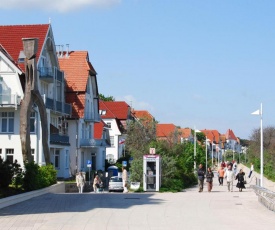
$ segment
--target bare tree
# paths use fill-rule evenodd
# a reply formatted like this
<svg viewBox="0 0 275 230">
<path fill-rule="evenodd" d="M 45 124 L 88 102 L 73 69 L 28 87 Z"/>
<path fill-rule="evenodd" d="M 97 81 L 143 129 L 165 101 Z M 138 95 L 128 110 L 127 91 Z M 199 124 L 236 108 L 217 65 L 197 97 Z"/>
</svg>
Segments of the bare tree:
<svg viewBox="0 0 275 230">
<path fill-rule="evenodd" d="M 31 151 L 30 134 L 30 117 L 31 111 L 33 104 L 37 104 L 39 111 L 41 120 L 42 132 L 42 143 L 45 160 L 46 164 L 50 164 L 50 158 L 48 142 L 48 130 L 46 109 L 42 98 L 40 94 L 38 89 L 37 78 L 37 70 L 36 55 L 38 47 L 38 39 L 34 38 L 27 38 L 23 40 L 23 47 L 26 58 L 25 59 L 25 86 L 24 97 L 21 104 L 20 113 L 20 135 L 22 151 L 23 159 L 24 162 L 28 161 L 28 163 L 32 161 Z"/>
</svg>

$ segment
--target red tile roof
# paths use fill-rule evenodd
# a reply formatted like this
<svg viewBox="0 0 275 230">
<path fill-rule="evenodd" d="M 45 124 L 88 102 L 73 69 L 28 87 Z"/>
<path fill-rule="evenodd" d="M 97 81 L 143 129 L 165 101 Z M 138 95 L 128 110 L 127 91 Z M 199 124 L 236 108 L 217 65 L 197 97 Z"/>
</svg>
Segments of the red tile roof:
<svg viewBox="0 0 275 230">
<path fill-rule="evenodd" d="M 183 128 L 185 129 L 180 129 L 182 139 L 183 138 L 190 138 L 188 137 L 192 136 L 192 130 L 189 128 Z"/>
<path fill-rule="evenodd" d="M 132 112 L 133 116 L 139 119 L 147 120 L 152 121 L 154 121 L 154 117 L 146 110 L 133 110 Z"/>
<path fill-rule="evenodd" d="M 36 57 L 39 58 L 43 46 L 46 38 L 46 36 L 50 28 L 50 24 L 38 24 L 36 25 L 4 25 L 0 26 L 0 43 L 7 51 L 11 56 L 16 63 L 17 63 L 18 58 L 21 50 L 22 52 L 23 50 L 23 45 L 22 38 L 38 38 L 38 51 Z M 25 71 L 24 63 L 20 63 L 19 65 L 22 70 Z"/>
<path fill-rule="evenodd" d="M 20 67 L 18 65 L 13 59 L 11 56 L 1 44 L 0 45 L 0 52 L 2 52 L 15 66 L 21 71 L 22 71 Z"/>
<path fill-rule="evenodd" d="M 232 140 L 236 140 L 237 142 L 237 139 L 234 133 L 231 129 L 228 129 L 225 135 L 226 139 Z"/>
<path fill-rule="evenodd" d="M 94 124 L 94 138 L 97 139 L 102 139 L 103 131 L 103 129 L 106 124 L 101 120 L 101 122 L 97 123 Z"/>
<path fill-rule="evenodd" d="M 178 128 L 173 124 L 157 124 L 156 129 L 156 134 L 157 138 L 161 138 L 165 137 L 165 138 L 169 137 L 176 132 Z"/>
<path fill-rule="evenodd" d="M 122 101 L 100 101 L 99 105 L 99 109 L 101 110 L 105 110 L 106 112 L 106 114 L 102 114 L 101 117 L 102 119 L 106 119 L 110 118 L 111 119 L 115 118 L 121 120 L 127 120 L 129 115 L 129 111 L 130 107 L 126 102 Z"/>
<path fill-rule="evenodd" d="M 67 57 L 65 53 L 62 57 L 58 58 L 60 69 L 64 71 L 67 85 L 66 92 L 66 102 L 72 104 L 72 117 L 79 118 L 84 118 L 85 98 L 86 88 L 88 80 L 90 73 L 95 74 L 96 73 L 92 65 L 89 61 L 88 51 L 71 51 Z"/>
<path fill-rule="evenodd" d="M 92 65 L 89 61 L 89 56 L 87 51 L 71 51 L 67 57 L 65 54 L 63 56 L 58 58 L 60 69 L 64 71 L 65 73 L 65 78 L 67 83 L 67 87 L 66 91 L 68 92 L 73 91 L 77 92 L 78 91 L 82 91 L 82 92 L 86 91 L 86 87 L 88 78 L 91 70 L 95 75 L 96 73 Z"/>
<path fill-rule="evenodd" d="M 208 140 L 209 138 L 210 142 L 214 142 L 214 136 L 212 132 L 212 130 L 208 130 L 204 129 L 206 130 L 199 130 L 203 133 L 204 133 Z"/>
</svg>

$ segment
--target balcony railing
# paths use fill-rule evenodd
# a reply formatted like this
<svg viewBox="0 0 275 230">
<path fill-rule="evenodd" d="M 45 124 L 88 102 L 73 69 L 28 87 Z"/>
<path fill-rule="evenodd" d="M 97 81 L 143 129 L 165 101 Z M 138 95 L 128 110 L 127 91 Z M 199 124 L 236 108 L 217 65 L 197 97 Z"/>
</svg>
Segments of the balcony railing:
<svg viewBox="0 0 275 230">
<path fill-rule="evenodd" d="M 21 97 L 16 94 L 0 94 L 0 104 L 3 108 L 4 106 L 9 107 L 13 107 L 17 108 L 18 105 L 20 105 Z"/>
<path fill-rule="evenodd" d="M 69 138 L 69 136 L 57 134 L 55 132 L 54 134 L 50 134 L 50 143 L 53 144 L 68 145 L 70 145 Z"/>
<path fill-rule="evenodd" d="M 80 139 L 80 147 L 85 148 L 89 148 L 96 147 L 98 145 L 96 140 L 94 139 Z"/>
<path fill-rule="evenodd" d="M 46 108 L 56 111 L 61 112 L 59 113 L 64 113 L 68 115 L 71 115 L 72 108 L 71 104 L 64 103 L 59 101 L 54 101 L 53 99 L 46 97 L 44 100 L 44 101 Z"/>
<path fill-rule="evenodd" d="M 39 67 L 38 70 L 40 78 L 41 79 L 47 82 L 52 83 L 53 83 L 55 74 L 55 69 L 51 67 Z M 62 71 L 56 69 L 56 79 L 61 82 L 64 80 L 63 73 Z"/>
</svg>

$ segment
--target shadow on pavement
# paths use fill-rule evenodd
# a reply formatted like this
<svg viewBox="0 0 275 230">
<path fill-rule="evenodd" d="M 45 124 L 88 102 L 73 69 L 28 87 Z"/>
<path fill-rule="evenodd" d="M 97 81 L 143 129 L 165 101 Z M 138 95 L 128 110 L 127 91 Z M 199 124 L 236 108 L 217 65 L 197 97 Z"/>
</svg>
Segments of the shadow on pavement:
<svg viewBox="0 0 275 230">
<path fill-rule="evenodd" d="M 101 193 L 93 194 L 95 193 L 72 194 L 51 194 L 49 193 L 11 206 L 0 209 L 0 216 L 14 215 L 33 214 L 51 213 L 70 212 L 84 212 L 99 208 L 114 209 L 126 209 L 132 206 L 141 206 L 147 204 L 159 204 L 165 202 L 162 200 L 153 198 L 154 194 L 145 193 L 141 194 L 134 193 L 122 194 L 118 194 L 114 193 L 110 194 L 105 193 Z"/>
</svg>

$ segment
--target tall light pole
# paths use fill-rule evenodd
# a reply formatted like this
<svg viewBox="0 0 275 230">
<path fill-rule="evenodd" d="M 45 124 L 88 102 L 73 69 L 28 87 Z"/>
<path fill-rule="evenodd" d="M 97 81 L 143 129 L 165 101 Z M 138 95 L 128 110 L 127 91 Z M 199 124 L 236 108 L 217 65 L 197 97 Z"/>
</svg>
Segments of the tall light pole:
<svg viewBox="0 0 275 230">
<path fill-rule="evenodd" d="M 196 129 L 194 126 L 194 172 L 196 172 L 196 144 L 197 142 L 196 133 L 201 131 L 197 130 Z"/>
<path fill-rule="evenodd" d="M 211 145 L 212 149 L 211 147 L 212 153 L 212 170 L 213 168 L 213 140 L 212 143 L 212 147 Z"/>
<path fill-rule="evenodd" d="M 206 139 L 205 141 L 206 151 L 206 173 L 207 171 L 207 141 L 208 143 L 207 135 L 205 135 Z"/>
<path fill-rule="evenodd" d="M 260 186 L 263 187 L 263 118 L 262 114 L 263 116 L 262 102 L 261 105 L 260 110 L 258 110 L 252 113 L 252 115 L 260 115 L 260 162 L 261 160 L 260 165 Z"/>
</svg>

